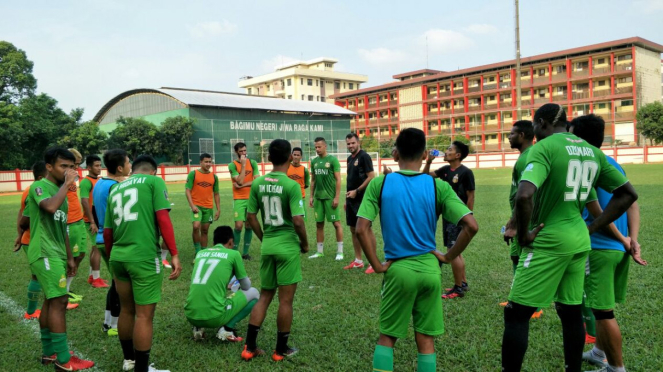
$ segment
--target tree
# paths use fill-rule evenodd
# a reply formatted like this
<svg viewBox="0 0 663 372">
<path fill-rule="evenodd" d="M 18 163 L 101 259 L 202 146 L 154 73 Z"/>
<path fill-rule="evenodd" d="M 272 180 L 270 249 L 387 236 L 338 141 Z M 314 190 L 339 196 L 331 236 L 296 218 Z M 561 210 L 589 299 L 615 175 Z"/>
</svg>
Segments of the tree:
<svg viewBox="0 0 663 372">
<path fill-rule="evenodd" d="M 121 148 L 127 151 L 134 160 L 139 154 L 150 154 L 154 156 L 162 154 L 160 143 L 159 129 L 152 123 L 140 118 L 130 118 L 120 117 L 117 121 L 118 125 L 111 133 L 108 142 L 108 148 Z"/>
<path fill-rule="evenodd" d="M 0 100 L 0 169 L 14 169 L 20 167 L 24 164 L 24 159 L 22 145 L 24 139 L 22 129 L 18 119 L 19 115 L 18 108 L 14 105 Z"/>
<path fill-rule="evenodd" d="M 645 105 L 638 109 L 637 116 L 637 128 L 643 136 L 649 139 L 652 145 L 663 142 L 663 103 L 656 101 Z"/>
<path fill-rule="evenodd" d="M 184 155 L 188 147 L 189 142 L 194 132 L 193 125 L 195 120 L 179 116 L 167 118 L 162 124 L 159 130 L 160 134 L 160 142 L 162 153 L 168 157 L 170 161 L 177 165 L 183 165 Z"/>
<path fill-rule="evenodd" d="M 97 123 L 93 121 L 89 121 L 78 125 L 60 140 L 60 144 L 69 147 L 75 148 L 85 156 L 102 153 L 100 152 L 107 147 L 108 134 L 100 129 Z"/>
<path fill-rule="evenodd" d="M 0 101 L 16 104 L 22 99 L 33 95 L 37 85 L 36 79 L 32 74 L 33 62 L 27 59 L 26 53 L 22 50 L 18 49 L 11 43 L 4 41 L 0 41 Z"/>
</svg>

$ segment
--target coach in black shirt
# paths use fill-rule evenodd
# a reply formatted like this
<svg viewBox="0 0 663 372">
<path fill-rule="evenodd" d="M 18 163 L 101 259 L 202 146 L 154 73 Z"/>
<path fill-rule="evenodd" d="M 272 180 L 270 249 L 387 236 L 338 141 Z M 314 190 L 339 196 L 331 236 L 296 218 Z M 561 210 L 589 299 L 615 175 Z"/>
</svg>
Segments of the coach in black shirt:
<svg viewBox="0 0 663 372">
<path fill-rule="evenodd" d="M 431 163 L 436 157 L 429 153 L 423 172 L 439 178 L 448 183 L 460 199 L 472 210 L 474 205 L 475 185 L 473 172 L 461 163 L 469 155 L 469 147 L 465 144 L 455 140 L 447 149 L 444 154 L 444 158 L 449 164 L 442 167 L 432 172 L 430 170 Z M 464 296 L 469 289 L 467 282 L 464 258 L 460 255 L 450 263 L 451 264 L 455 283 L 453 288 L 449 289 L 442 297 L 444 299 L 451 299 Z M 461 229 L 461 227 L 443 220 L 443 234 L 445 246 L 449 249 L 454 245 Z"/>
<path fill-rule="evenodd" d="M 365 190 L 369 183 L 374 177 L 374 171 L 371 157 L 365 151 L 361 150 L 359 140 L 356 133 L 351 133 L 346 136 L 346 142 L 348 150 L 351 154 L 347 160 L 347 188 L 345 209 L 346 211 L 346 221 L 351 230 L 352 236 L 353 246 L 355 254 L 355 260 L 343 268 L 345 269 L 359 269 L 364 267 L 362 256 L 362 250 L 356 235 L 355 227 L 357 222 L 357 214 L 363 198 Z M 365 271 L 368 274 L 373 273 L 372 267 Z"/>
</svg>

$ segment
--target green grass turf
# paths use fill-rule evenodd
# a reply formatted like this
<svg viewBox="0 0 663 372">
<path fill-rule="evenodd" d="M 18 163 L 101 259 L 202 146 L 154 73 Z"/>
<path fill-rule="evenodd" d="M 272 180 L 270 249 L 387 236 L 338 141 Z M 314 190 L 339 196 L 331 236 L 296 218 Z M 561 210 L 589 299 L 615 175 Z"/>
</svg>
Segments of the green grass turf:
<svg viewBox="0 0 663 372">
<path fill-rule="evenodd" d="M 366 275 L 360 270 L 349 272 L 341 269 L 352 257 L 351 237 L 346 227 L 344 236 L 346 261 L 334 262 L 335 243 L 331 226 L 326 227 L 326 258 L 314 260 L 302 259 L 303 278 L 295 298 L 291 344 L 302 349 L 298 355 L 280 365 L 264 357 L 246 364 L 239 359 L 242 344 L 226 344 L 216 339 L 212 330 L 208 330 L 208 339 L 199 343 L 193 341 L 183 311 L 192 269 L 193 248 L 191 243 L 189 215 L 182 184 L 170 184 L 169 188 L 175 205 L 171 213 L 184 270 L 178 281 L 165 280 L 162 300 L 157 307 L 151 360 L 158 367 L 174 371 L 368 371 L 371 367 L 373 350 L 378 334 L 378 316 L 381 275 Z M 500 349 L 503 326 L 503 310 L 497 304 L 506 299 L 512 277 L 508 249 L 498 232 L 509 216 L 507 197 L 510 181 L 510 169 L 477 170 L 476 216 L 481 229 L 465 254 L 471 292 L 464 298 L 444 302 L 445 334 L 436 339 L 438 370 L 459 371 L 498 371 L 500 364 Z M 626 165 L 626 171 L 639 192 L 642 214 L 641 245 L 651 266 L 645 268 L 632 266 L 627 302 L 615 311 L 623 332 L 626 366 L 631 371 L 663 371 L 663 318 L 658 311 L 663 307 L 662 254 L 656 243 L 663 240 L 661 207 L 663 203 L 663 165 L 654 165 Z M 101 331 L 106 291 L 92 288 L 86 283 L 88 263 L 85 259 L 72 286 L 73 291 L 85 296 L 79 308 L 67 314 L 70 345 L 96 362 L 100 370 L 121 371 L 122 353 L 117 338 L 109 338 Z M 25 304 L 29 271 L 24 253 L 10 253 L 15 236 L 15 220 L 20 196 L 0 196 L 0 233 L 4 248 L 1 253 L 0 290 L 22 308 Z M 27 323 L 0 306 L 0 369 L 7 371 L 39 371 L 40 342 Z M 530 343 L 523 370 L 528 371 L 560 371 L 563 365 L 561 326 L 553 308 L 546 308 L 542 319 L 531 322 Z M 415 369 L 417 353 L 411 329 L 409 337 L 398 342 L 395 349 L 395 371 L 411 371 Z M 259 346 L 270 352 L 275 346 L 276 332 L 276 302 L 270 309 L 258 341 Z M 214 226 L 232 223 L 232 198 L 229 181 L 221 187 L 222 217 Z M 247 263 L 247 270 L 254 284 L 259 287 L 258 259 Z M 307 222 L 311 250 L 315 251 L 315 227 L 311 218 Z M 444 266 L 442 284 L 452 285 L 452 278 L 449 266 Z M 259 257 L 260 243 L 255 238 L 251 250 L 252 257 Z M 239 334 L 245 335 L 247 324 L 246 319 L 238 324 Z M 108 280 L 109 274 L 102 264 L 102 276 Z M 383 245 L 378 233 L 378 247 Z M 380 232 L 379 222 L 374 231 Z"/>
</svg>

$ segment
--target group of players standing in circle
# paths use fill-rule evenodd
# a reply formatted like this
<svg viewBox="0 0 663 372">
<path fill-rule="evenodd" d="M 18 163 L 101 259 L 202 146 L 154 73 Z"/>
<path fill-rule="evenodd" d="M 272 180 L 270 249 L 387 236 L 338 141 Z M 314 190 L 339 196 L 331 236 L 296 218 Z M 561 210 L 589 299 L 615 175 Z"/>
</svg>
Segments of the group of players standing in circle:
<svg viewBox="0 0 663 372">
<path fill-rule="evenodd" d="M 565 371 L 580 371 L 582 359 L 603 366 L 605 371 L 623 371 L 620 333 L 612 311 L 616 302 L 624 302 L 629 257 L 644 265 L 637 240 L 639 225 L 635 192 L 618 165 L 600 151 L 604 121 L 592 114 L 567 123 L 563 107 L 548 103 L 536 111 L 534 122 L 516 121 L 509 138 L 512 146 L 522 151 L 514 170 L 510 200 L 513 214 L 505 229 L 505 239 L 513 244 L 514 280 L 505 310 L 505 327 L 502 348 L 502 371 L 520 371 L 526 350 L 530 317 L 554 301 L 563 327 Z M 85 227 L 93 244 L 89 282 L 98 288 L 108 286 L 99 276 L 99 256 L 114 276 L 108 292 L 104 330 L 120 337 L 124 371 L 159 371 L 149 364 L 154 312 L 161 295 L 164 266 L 172 269 L 169 279 L 177 279 L 182 270 L 169 213 L 171 205 L 164 180 L 156 176 L 157 163 L 150 155 L 140 155 L 132 164 L 125 150 L 108 150 L 103 157 L 109 175 L 100 179 L 101 159 L 93 155 L 86 159 L 89 175 L 81 181 L 81 203 L 76 195 L 77 167 L 83 159 L 76 151 L 56 147 L 47 149 L 44 161 L 34 165 L 35 182 L 26 190 L 19 215 L 16 249 L 25 248 L 33 277 L 28 288 L 29 307 L 25 317 L 39 317 L 43 364 L 53 364 L 58 371 L 84 370 L 95 364 L 69 353 L 64 312 L 81 299 L 69 287 L 87 247 Z M 309 251 L 305 220 L 305 188 L 311 187 L 309 206 L 315 209 L 317 251 L 309 259 L 324 258 L 324 220 L 334 225 L 337 243 L 336 261 L 343 260 L 343 232 L 340 220 L 341 179 L 339 161 L 327 153 L 325 139 L 315 138 L 317 158 L 311 159 L 311 181 L 301 160 L 302 150 L 281 139 L 270 142 L 268 153 L 273 170 L 260 177 L 256 161 L 246 159 L 246 144 L 235 144 L 236 159 L 229 166 L 233 184 L 234 227 L 220 226 L 213 231 L 213 247 L 207 247 L 210 224 L 220 216 L 219 180 L 211 170 L 212 156 L 203 153 L 200 168 L 189 173 L 185 190 L 191 212 L 193 244 L 196 251 L 190 290 L 184 309 L 195 339 L 204 338 L 204 328 L 218 328 L 217 337 L 230 342 L 246 342 L 240 357 L 247 361 L 266 353 L 257 346 L 258 333 L 274 296 L 278 293 L 277 340 L 272 359 L 278 362 L 299 352 L 288 344 L 293 315 L 292 305 L 297 286 L 302 279 L 300 255 Z M 374 352 L 373 371 L 393 371 L 393 348 L 398 338 L 404 338 L 412 320 L 418 351 L 417 372 L 436 371 L 434 337 L 444 332 L 441 300 L 463 297 L 469 289 L 462 253 L 479 229 L 473 216 L 474 176 L 461 162 L 470 151 L 462 142 L 454 142 L 443 155 L 450 165 L 431 172 L 430 166 L 437 154 L 426 152 L 426 136 L 421 130 L 410 128 L 400 131 L 393 152 L 399 171 L 387 169 L 377 178 L 369 155 L 360 149 L 358 136 L 351 132 L 346 138 L 349 152 L 345 213 L 351 230 L 355 258 L 345 269 L 363 269 L 362 250 L 369 264 L 367 273 L 383 273 L 379 339 Z M 249 249 L 254 233 L 260 241 L 260 291 L 252 287 L 242 260 L 250 260 Z M 594 349 L 584 354 L 583 291 L 597 322 L 597 340 Z M 381 219 L 385 263 L 378 259 L 372 222 L 381 215 L 398 217 Z M 455 284 L 443 292 L 440 279 L 442 263 L 451 263 Z M 443 216 L 445 253 L 437 250 L 435 235 L 439 216 Z M 250 315 L 245 339 L 236 335 L 236 323 Z M 40 316 L 35 305 L 41 290 L 45 297 Z M 239 251 L 242 228 L 245 246 Z M 601 141 L 594 141 L 599 128 Z"/>
</svg>

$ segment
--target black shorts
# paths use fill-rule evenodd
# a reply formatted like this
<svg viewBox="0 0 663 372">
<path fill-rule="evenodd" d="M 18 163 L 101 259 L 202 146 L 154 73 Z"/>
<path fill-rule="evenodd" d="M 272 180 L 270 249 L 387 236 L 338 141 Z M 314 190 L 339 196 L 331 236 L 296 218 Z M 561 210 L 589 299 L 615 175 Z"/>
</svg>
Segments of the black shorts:
<svg viewBox="0 0 663 372">
<path fill-rule="evenodd" d="M 356 227 L 357 221 L 357 214 L 361 204 L 361 200 L 357 201 L 350 199 L 346 199 L 346 220 L 347 226 L 352 227 Z"/>
<path fill-rule="evenodd" d="M 463 227 L 448 222 L 443 220 L 443 234 L 444 244 L 449 250 L 454 245 Z"/>
</svg>

